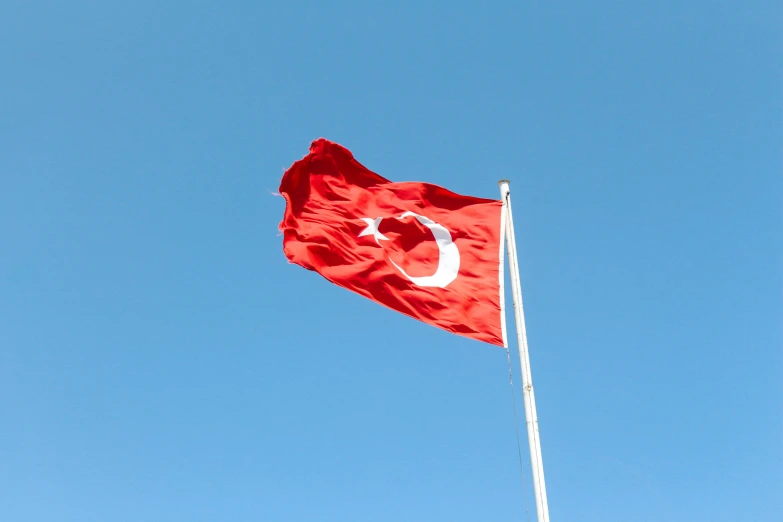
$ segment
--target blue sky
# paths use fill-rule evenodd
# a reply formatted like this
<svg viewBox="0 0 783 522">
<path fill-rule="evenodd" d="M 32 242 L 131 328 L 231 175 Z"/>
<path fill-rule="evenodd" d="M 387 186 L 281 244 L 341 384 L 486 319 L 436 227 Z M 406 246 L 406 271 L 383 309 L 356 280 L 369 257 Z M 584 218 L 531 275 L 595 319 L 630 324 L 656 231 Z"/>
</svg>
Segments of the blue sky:
<svg viewBox="0 0 783 522">
<path fill-rule="evenodd" d="M 277 229 L 284 201 L 274 195 L 283 172 L 320 135 L 348 146 L 362 163 L 389 179 L 428 181 L 473 196 L 497 197 L 496 180 L 510 177 L 552 521 L 779 521 L 783 516 L 783 358 L 781 348 L 782 39 L 779 1 L 674 2 L 235 2 L 2 2 L 0 18 L 0 519 L 9 521 L 286 520 L 339 521 L 523 520 L 525 514 L 504 351 L 423 325 L 347 292 L 284 260 Z"/>
</svg>

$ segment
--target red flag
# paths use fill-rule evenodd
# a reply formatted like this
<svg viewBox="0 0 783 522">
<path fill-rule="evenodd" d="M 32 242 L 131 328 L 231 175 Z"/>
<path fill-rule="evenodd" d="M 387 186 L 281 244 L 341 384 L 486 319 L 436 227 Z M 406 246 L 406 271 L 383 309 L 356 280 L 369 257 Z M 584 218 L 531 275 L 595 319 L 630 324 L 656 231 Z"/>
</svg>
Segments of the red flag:
<svg viewBox="0 0 783 522">
<path fill-rule="evenodd" d="M 282 224 L 284 253 L 291 262 L 317 272 L 330 281 L 407 315 L 451 332 L 496 345 L 503 346 L 501 319 L 499 269 L 501 261 L 501 201 L 459 195 L 435 185 L 413 182 L 393 183 L 372 172 L 356 161 L 349 150 L 324 138 L 312 143 L 309 155 L 293 164 L 284 174 L 279 191 L 287 203 Z"/>
</svg>

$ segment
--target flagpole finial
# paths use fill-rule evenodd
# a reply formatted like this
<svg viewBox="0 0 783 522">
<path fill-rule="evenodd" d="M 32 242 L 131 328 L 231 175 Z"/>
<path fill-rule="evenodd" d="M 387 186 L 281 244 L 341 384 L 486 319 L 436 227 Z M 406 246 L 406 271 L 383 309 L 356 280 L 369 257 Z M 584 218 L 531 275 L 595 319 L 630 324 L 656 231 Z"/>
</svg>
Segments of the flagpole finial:
<svg viewBox="0 0 783 522">
<path fill-rule="evenodd" d="M 498 181 L 498 186 L 500 187 L 501 193 L 501 198 L 505 200 L 505 199 L 510 193 L 510 184 L 509 180 L 505 179 L 501 179 L 503 180 Z"/>
</svg>

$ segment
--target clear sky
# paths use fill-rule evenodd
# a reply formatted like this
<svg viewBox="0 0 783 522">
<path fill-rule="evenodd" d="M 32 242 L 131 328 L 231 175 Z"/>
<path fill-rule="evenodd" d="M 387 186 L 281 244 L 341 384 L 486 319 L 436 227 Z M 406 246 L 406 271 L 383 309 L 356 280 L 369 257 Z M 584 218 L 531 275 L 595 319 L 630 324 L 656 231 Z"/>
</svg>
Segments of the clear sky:
<svg viewBox="0 0 783 522">
<path fill-rule="evenodd" d="M 505 352 L 398 315 L 285 261 L 277 228 L 285 203 L 275 195 L 283 170 L 306 153 L 311 140 L 323 136 L 347 146 L 369 168 L 394 181 L 428 181 L 471 196 L 498 197 L 497 179 L 510 177 L 552 521 L 732 521 L 783 521 L 782 166 L 783 9 L 779 1 L 520 2 L 46 2 L 11 0 L 0 6 L 0 521 L 491 521 L 525 519 Z M 522 417 L 517 359 L 513 359 L 518 413 Z M 533 519 L 530 475 L 525 459 L 525 485 Z"/>
</svg>

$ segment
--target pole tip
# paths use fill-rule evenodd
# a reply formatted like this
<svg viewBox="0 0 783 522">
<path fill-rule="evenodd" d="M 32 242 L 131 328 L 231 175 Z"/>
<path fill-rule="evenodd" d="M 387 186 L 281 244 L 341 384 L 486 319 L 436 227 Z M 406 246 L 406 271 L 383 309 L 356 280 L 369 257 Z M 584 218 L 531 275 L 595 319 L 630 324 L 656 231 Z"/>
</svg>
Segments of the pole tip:
<svg viewBox="0 0 783 522">
<path fill-rule="evenodd" d="M 506 200 L 510 192 L 509 180 L 503 179 L 497 182 L 500 189 L 501 197 L 502 200 Z"/>
</svg>

